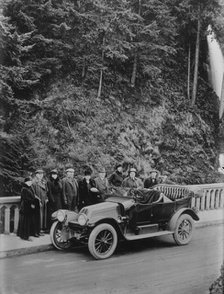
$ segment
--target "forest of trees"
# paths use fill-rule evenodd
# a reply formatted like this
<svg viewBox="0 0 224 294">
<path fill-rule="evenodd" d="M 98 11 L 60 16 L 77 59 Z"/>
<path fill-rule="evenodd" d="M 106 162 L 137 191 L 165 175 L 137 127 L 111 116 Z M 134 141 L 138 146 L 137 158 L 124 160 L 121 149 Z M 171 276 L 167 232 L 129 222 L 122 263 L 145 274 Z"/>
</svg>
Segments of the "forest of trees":
<svg viewBox="0 0 224 294">
<path fill-rule="evenodd" d="M 135 164 L 142 175 L 151 168 L 156 168 L 172 181 L 180 183 L 200 183 L 217 180 L 215 169 L 217 163 L 218 141 L 222 124 L 218 116 L 218 99 L 209 84 L 208 73 L 207 26 L 211 25 L 221 45 L 224 44 L 224 1 L 215 0 L 41 0 L 1 0 L 0 31 L 0 146 L 1 150 L 0 167 L 1 195 L 11 195 L 19 191 L 21 179 L 28 172 L 40 166 L 47 170 L 56 166 L 63 171 L 63 167 L 72 164 L 80 175 L 84 165 L 90 164 L 93 168 L 98 164 L 103 164 L 110 172 L 116 162 L 123 162 L 125 166 Z"/>
</svg>

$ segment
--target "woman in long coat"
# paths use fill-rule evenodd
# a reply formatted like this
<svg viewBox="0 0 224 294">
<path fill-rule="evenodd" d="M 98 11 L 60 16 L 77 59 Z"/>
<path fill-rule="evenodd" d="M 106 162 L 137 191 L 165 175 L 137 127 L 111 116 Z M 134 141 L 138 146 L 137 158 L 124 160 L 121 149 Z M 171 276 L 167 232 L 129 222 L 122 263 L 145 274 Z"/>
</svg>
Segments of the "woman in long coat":
<svg viewBox="0 0 224 294">
<path fill-rule="evenodd" d="M 53 212 L 58 210 L 61 209 L 62 209 L 62 196 L 63 198 L 62 190 L 62 186 L 61 182 L 59 178 L 57 169 L 52 169 L 54 170 L 51 170 L 49 178 L 47 182 L 47 196 L 48 200 L 47 209 L 48 213 L 47 214 L 47 228 L 49 231 L 51 224 L 51 216 Z"/>
<path fill-rule="evenodd" d="M 24 186 L 22 187 L 21 194 L 20 210 L 19 219 L 18 229 L 17 234 L 21 239 L 29 241 L 33 241 L 30 237 L 30 236 L 34 235 L 34 226 L 35 226 L 34 222 L 35 202 L 35 196 L 33 191 L 31 187 L 32 183 L 32 178 L 28 177 L 24 179 Z"/>
<path fill-rule="evenodd" d="M 62 209 L 62 185 L 60 180 L 58 176 L 58 171 L 55 169 L 54 169 L 50 172 L 50 176 L 48 181 L 47 182 L 47 193 L 49 208 L 52 213 L 57 210 Z"/>
</svg>

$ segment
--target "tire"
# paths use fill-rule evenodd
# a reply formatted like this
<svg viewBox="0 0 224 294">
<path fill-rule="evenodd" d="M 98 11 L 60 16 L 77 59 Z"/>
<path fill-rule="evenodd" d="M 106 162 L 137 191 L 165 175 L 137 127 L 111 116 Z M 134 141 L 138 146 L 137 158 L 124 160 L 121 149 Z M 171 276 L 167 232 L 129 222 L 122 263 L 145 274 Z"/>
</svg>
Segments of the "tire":
<svg viewBox="0 0 224 294">
<path fill-rule="evenodd" d="M 94 228 L 89 237 L 88 243 L 88 247 L 90 252 L 95 259 L 105 259 L 110 257 L 114 252 L 117 246 L 118 240 L 117 233 L 113 226 L 109 224 L 105 223 L 103 223 Z"/>
<path fill-rule="evenodd" d="M 189 243 L 192 238 L 193 233 L 195 226 L 194 222 L 191 216 L 187 214 L 182 214 L 177 220 L 176 227 L 174 232 L 173 237 L 177 245 L 185 245 Z"/>
<path fill-rule="evenodd" d="M 50 230 L 50 235 L 51 241 L 55 248 L 56 248 L 59 250 L 64 250 L 69 249 L 72 245 L 70 241 L 68 239 L 69 235 L 69 231 L 66 226 L 64 226 L 62 222 L 57 221 L 53 223 Z"/>
</svg>

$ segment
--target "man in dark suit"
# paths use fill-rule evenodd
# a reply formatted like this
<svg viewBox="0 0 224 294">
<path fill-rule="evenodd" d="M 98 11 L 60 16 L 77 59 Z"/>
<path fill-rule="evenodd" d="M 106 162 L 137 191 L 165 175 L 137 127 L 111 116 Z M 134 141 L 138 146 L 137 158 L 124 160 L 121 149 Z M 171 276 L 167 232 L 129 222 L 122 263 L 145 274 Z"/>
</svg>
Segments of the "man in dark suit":
<svg viewBox="0 0 224 294">
<path fill-rule="evenodd" d="M 144 188 L 147 188 L 148 189 L 153 187 L 159 183 L 158 176 L 159 178 L 159 172 L 156 170 L 152 170 L 151 172 L 150 170 L 149 177 L 145 179 L 144 184 Z"/>
<path fill-rule="evenodd" d="M 62 179 L 62 188 L 63 200 L 64 208 L 71 210 L 77 210 L 78 200 L 78 183 L 76 179 L 74 177 L 74 170 L 73 168 L 69 168 L 67 169 L 66 170 L 66 177 Z"/>
</svg>

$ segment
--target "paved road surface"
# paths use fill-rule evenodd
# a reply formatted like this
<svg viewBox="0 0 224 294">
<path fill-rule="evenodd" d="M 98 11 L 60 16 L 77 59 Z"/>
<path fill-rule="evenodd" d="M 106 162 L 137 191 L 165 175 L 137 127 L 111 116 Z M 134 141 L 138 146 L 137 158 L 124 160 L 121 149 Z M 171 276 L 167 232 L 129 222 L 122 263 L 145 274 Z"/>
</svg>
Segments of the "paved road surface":
<svg viewBox="0 0 224 294">
<path fill-rule="evenodd" d="M 0 284 L 1 294 L 39 294 L 43 293 L 66 294 L 128 294 L 136 293 L 155 294 L 200 294 L 208 293 L 208 289 L 210 285 L 220 274 L 220 269 L 223 258 L 224 230 L 223 225 L 219 225 L 196 229 L 193 240 L 189 245 L 180 247 L 173 244 L 170 238 L 162 239 L 151 239 L 121 244 L 116 252 L 110 259 L 99 261 L 93 260 L 86 249 L 77 249 L 70 252 L 51 251 L 35 254 L 4 259 L 0 260 Z"/>
</svg>

